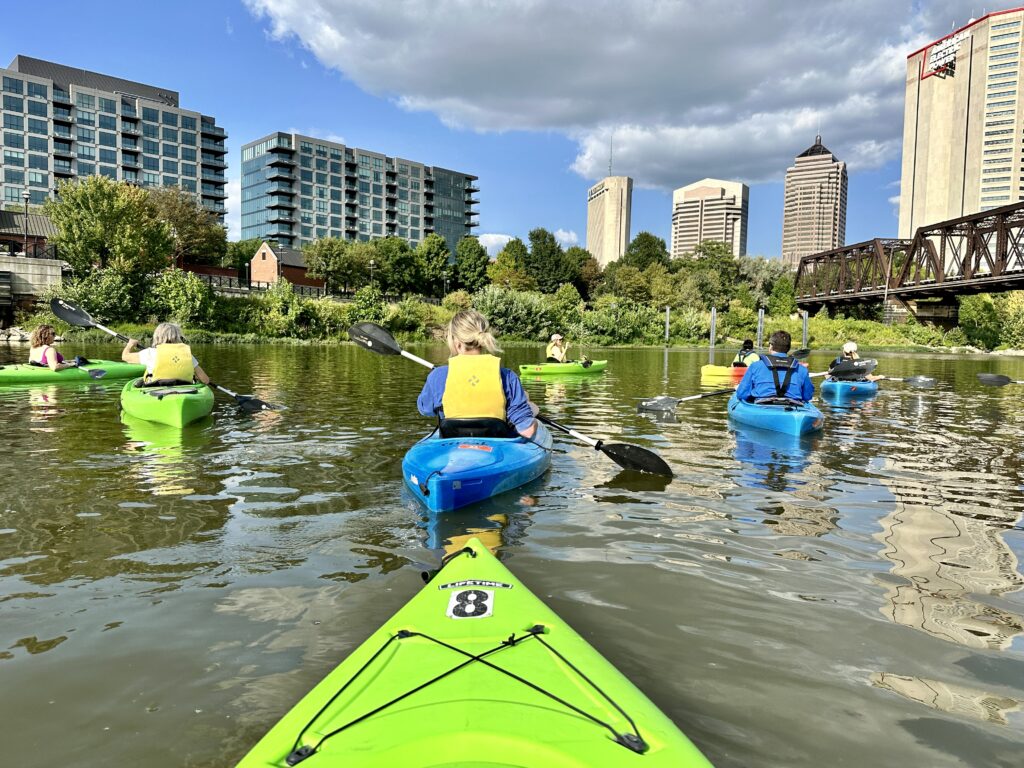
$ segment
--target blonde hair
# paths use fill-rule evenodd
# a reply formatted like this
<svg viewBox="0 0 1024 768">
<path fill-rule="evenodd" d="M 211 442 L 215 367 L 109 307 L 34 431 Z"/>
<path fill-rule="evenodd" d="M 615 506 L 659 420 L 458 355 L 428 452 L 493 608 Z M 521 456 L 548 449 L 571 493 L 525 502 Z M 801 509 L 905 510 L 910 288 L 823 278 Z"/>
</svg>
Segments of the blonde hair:
<svg viewBox="0 0 1024 768">
<path fill-rule="evenodd" d="M 55 332 L 53 326 L 46 324 L 41 324 L 32 331 L 30 337 L 30 344 L 33 348 L 45 345 L 49 345 L 53 343 L 55 339 Z"/>
<path fill-rule="evenodd" d="M 446 339 L 450 350 L 453 355 L 457 353 L 456 344 L 458 342 L 468 349 L 477 349 L 485 351 L 491 354 L 496 354 L 501 352 L 490 329 L 489 320 L 477 310 L 469 309 L 458 312 L 452 319 L 449 325 Z"/>
<path fill-rule="evenodd" d="M 175 323 L 163 322 L 158 325 L 154 331 L 152 341 L 152 346 L 156 346 L 164 343 L 183 343 L 183 339 L 181 327 Z"/>
</svg>

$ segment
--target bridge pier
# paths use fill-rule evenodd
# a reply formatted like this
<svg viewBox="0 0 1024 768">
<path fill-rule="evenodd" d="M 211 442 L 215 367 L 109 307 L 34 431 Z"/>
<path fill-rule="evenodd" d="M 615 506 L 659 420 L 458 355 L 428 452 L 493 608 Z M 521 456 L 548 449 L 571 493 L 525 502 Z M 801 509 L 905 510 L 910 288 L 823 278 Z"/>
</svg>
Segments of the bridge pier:
<svg viewBox="0 0 1024 768">
<path fill-rule="evenodd" d="M 923 323 L 931 323 L 946 330 L 956 327 L 958 323 L 958 305 L 955 298 L 949 297 L 937 302 L 931 301 L 905 300 L 898 298 L 889 298 L 883 308 L 883 322 L 887 324 L 900 323 L 905 323 L 912 317 L 917 321 Z"/>
</svg>

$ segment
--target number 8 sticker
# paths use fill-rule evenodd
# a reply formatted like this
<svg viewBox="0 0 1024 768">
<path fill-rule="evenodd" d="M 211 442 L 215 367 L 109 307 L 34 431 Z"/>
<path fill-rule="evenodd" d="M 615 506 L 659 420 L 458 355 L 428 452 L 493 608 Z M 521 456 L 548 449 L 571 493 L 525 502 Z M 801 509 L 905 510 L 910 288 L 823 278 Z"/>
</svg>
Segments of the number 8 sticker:
<svg viewBox="0 0 1024 768">
<path fill-rule="evenodd" d="M 452 619 L 480 618 L 492 615 L 494 592 L 487 590 L 478 590 L 474 589 L 461 591 L 451 595 L 446 614 Z"/>
</svg>

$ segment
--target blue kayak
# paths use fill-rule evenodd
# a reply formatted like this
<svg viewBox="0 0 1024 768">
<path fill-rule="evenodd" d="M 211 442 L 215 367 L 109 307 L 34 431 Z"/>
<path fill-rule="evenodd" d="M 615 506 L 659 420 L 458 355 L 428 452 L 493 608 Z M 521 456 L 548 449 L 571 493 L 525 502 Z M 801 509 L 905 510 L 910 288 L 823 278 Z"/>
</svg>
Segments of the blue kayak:
<svg viewBox="0 0 1024 768">
<path fill-rule="evenodd" d="M 864 380 L 858 381 L 827 379 L 821 385 L 821 392 L 823 396 L 838 398 L 854 398 L 871 397 L 877 394 L 879 387 L 878 382 Z"/>
<path fill-rule="evenodd" d="M 521 438 L 441 438 L 435 431 L 409 449 L 402 462 L 403 478 L 413 494 L 432 511 L 450 511 L 516 488 L 542 475 L 550 465 L 551 436 L 543 424 L 537 422 L 537 431 L 531 441 Z"/>
<path fill-rule="evenodd" d="M 797 435 L 807 434 L 822 428 L 824 419 L 822 412 L 811 403 L 802 404 L 790 403 L 783 405 L 774 405 L 756 404 L 738 400 L 734 393 L 727 404 L 729 417 L 742 424 L 762 429 Z"/>
</svg>

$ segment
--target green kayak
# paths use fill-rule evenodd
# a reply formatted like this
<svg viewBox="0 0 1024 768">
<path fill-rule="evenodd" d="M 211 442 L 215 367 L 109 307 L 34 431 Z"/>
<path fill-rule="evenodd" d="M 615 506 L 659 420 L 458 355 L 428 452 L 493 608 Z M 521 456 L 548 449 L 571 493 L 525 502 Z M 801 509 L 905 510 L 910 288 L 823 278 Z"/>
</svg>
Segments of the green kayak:
<svg viewBox="0 0 1024 768">
<path fill-rule="evenodd" d="M 241 768 L 300 765 L 354 768 L 452 768 L 456 766 L 556 768 L 637 767 L 710 768 L 710 764 L 690 741 L 651 701 L 532 593 L 474 537 L 465 548 L 452 554 L 441 571 L 410 601 L 330 673 L 268 732 L 239 764 Z"/>
<path fill-rule="evenodd" d="M 136 418 L 177 427 L 181 427 L 206 416 L 213 410 L 214 396 L 210 387 L 202 384 L 144 387 L 138 386 L 142 379 L 135 379 L 126 383 L 122 390 L 120 398 L 121 406 L 125 413 Z"/>
<path fill-rule="evenodd" d="M 119 379 L 137 377 L 145 373 L 145 366 L 109 360 L 91 360 L 87 365 L 55 371 L 50 368 L 26 364 L 11 364 L 0 366 L 0 385 L 31 383 L 86 382 L 93 380 L 88 373 L 89 370 L 105 370 L 104 379 Z"/>
<path fill-rule="evenodd" d="M 593 360 L 588 367 L 578 361 L 563 363 L 548 363 L 520 365 L 519 369 L 520 375 L 578 374 L 602 373 L 607 365 L 607 360 Z"/>
</svg>

